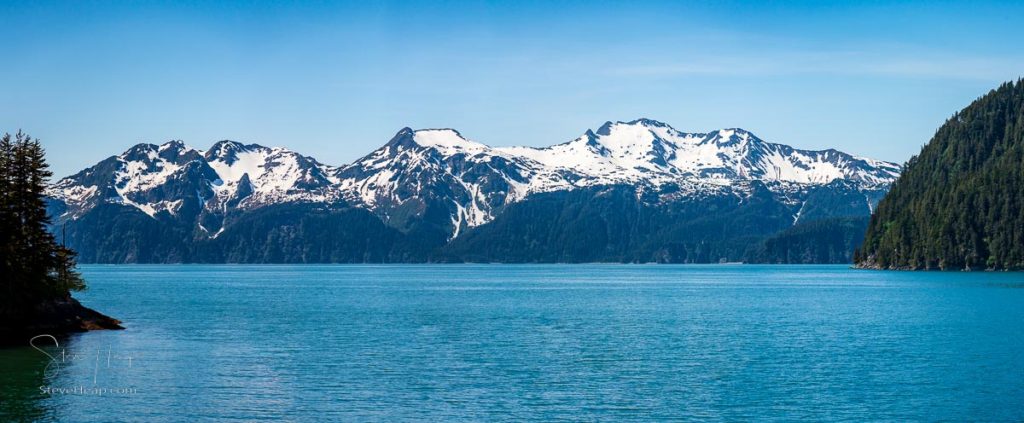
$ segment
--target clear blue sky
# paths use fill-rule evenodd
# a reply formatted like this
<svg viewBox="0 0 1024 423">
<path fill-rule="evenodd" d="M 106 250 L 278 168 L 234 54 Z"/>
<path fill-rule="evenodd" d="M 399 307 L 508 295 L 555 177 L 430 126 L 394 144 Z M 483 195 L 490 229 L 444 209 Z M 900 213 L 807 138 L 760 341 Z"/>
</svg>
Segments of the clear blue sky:
<svg viewBox="0 0 1024 423">
<path fill-rule="evenodd" d="M 1024 5 L 1011 3 L 927 2 L 882 3 L 766 2 L 508 2 L 369 3 L 189 2 L 182 4 L 138 2 L 2 2 L 0 33 L 0 130 L 24 129 L 45 142 L 56 175 L 65 176 L 136 143 L 179 139 L 202 149 L 221 139 L 285 146 L 332 164 L 348 163 L 386 142 L 400 127 L 454 127 L 470 138 L 493 145 L 547 145 L 566 141 L 608 120 L 659 119 L 687 132 L 742 126 L 766 139 L 803 148 L 835 148 L 871 157 L 902 162 L 917 152 L 947 117 L 1001 82 L 1024 76 L 1024 32 L 1020 28 Z"/>
</svg>

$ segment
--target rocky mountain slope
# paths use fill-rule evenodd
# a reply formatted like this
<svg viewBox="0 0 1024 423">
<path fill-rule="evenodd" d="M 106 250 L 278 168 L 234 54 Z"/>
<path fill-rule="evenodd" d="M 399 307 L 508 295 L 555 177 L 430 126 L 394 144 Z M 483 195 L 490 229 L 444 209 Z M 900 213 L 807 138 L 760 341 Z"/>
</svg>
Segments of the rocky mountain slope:
<svg viewBox="0 0 1024 423">
<path fill-rule="evenodd" d="M 701 133 L 683 133 L 661 122 L 641 119 L 628 122 L 610 122 L 569 142 L 548 147 L 492 147 L 468 139 L 453 129 L 401 130 L 382 147 L 346 166 L 331 166 L 289 150 L 222 140 L 203 152 L 175 140 L 161 145 L 141 144 L 55 183 L 51 191 L 51 210 L 68 231 L 68 242 L 80 251 L 84 261 L 410 261 L 467 259 L 458 251 L 464 237 L 474 239 L 478 249 L 484 233 L 508 211 L 523 213 L 535 198 L 559 198 L 593 202 L 601 192 L 629 193 L 623 199 L 656 216 L 673 216 L 672 222 L 694 218 L 726 220 L 739 208 L 760 204 L 773 208 L 772 223 L 752 231 L 750 237 L 759 239 L 765 230 L 781 230 L 798 223 L 825 217 L 867 216 L 901 170 L 897 164 L 862 158 L 834 150 L 810 151 L 767 142 L 740 128 Z M 380 241 L 363 240 L 364 233 L 338 234 L 359 241 L 347 244 L 341 256 L 310 243 L 311 235 L 299 230 L 303 221 L 349 219 L 378 221 L 361 227 L 373 231 Z M 624 255 L 592 257 L 586 260 L 645 261 L 710 261 L 738 258 L 735 245 L 722 257 L 665 258 L 656 244 Z M 263 249 L 284 249 L 277 254 L 235 254 L 247 243 Z M 577 261 L 570 257 L 526 256 L 527 261 Z M 473 254 L 480 260 L 505 261 L 491 252 L 477 250 Z M 555 223 L 553 216 L 531 215 L 531 219 Z M 658 244 L 646 234 L 632 234 Z M 223 245 L 233 238 L 235 247 Z M 273 241 L 265 237 L 280 232 Z"/>
</svg>

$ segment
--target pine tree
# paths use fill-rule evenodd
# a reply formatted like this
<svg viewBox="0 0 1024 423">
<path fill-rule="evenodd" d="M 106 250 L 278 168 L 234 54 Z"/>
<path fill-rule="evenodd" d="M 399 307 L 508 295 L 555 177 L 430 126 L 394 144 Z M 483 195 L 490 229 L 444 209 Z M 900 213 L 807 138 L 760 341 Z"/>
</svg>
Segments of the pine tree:
<svg viewBox="0 0 1024 423">
<path fill-rule="evenodd" d="M 14 265 L 14 230 L 16 226 L 12 206 L 12 199 L 11 171 L 13 164 L 13 146 L 10 134 L 5 134 L 0 140 L 0 276 L 2 283 L 0 290 L 3 294 L 3 299 L 0 303 L 0 312 L 9 312 L 12 305 L 16 299 L 15 284 L 16 277 Z"/>
<path fill-rule="evenodd" d="M 5 294 L 0 304 L 0 311 L 9 314 L 21 314 L 43 301 L 67 297 L 71 291 L 85 289 L 84 281 L 75 269 L 75 252 L 57 243 L 49 228 L 51 222 L 47 213 L 45 193 L 51 173 L 45 160 L 45 153 L 39 141 L 19 131 L 13 138 L 7 133 L 0 140 L 0 202 L 0 238 L 3 242 L 3 257 L 0 263 Z"/>
</svg>

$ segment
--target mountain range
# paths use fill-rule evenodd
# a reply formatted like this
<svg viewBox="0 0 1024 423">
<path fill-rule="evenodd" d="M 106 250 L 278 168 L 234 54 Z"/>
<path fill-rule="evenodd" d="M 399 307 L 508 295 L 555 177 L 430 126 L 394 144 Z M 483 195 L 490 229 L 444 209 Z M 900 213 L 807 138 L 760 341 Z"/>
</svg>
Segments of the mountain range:
<svg viewBox="0 0 1024 423">
<path fill-rule="evenodd" d="M 687 134 L 655 120 L 640 119 L 627 122 L 609 122 L 568 142 L 547 147 L 493 147 L 468 139 L 454 129 L 403 129 L 381 147 L 350 164 L 336 167 L 286 149 L 221 140 L 205 151 L 175 141 L 160 144 L 140 144 L 55 183 L 49 192 L 51 213 L 67 244 L 79 251 L 82 262 L 412 262 L 437 261 L 562 262 L 714 262 L 723 261 L 809 262 L 847 260 L 861 239 L 834 235 L 849 228 L 849 219 L 866 219 L 902 169 L 898 164 L 859 157 L 834 150 L 803 150 L 765 141 L 743 129 L 727 129 Z M 824 252 L 778 250 L 778 237 L 793 235 L 831 239 Z"/>
</svg>

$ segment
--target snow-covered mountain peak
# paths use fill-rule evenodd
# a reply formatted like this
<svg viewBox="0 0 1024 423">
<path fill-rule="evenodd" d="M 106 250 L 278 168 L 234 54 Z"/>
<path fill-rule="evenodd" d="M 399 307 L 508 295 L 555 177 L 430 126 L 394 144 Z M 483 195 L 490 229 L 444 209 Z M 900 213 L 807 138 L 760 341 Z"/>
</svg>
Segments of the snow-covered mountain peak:
<svg viewBox="0 0 1024 423">
<path fill-rule="evenodd" d="M 64 200 L 73 217 L 102 202 L 117 203 L 136 207 L 152 217 L 164 211 L 176 216 L 185 208 L 193 211 L 205 209 L 223 211 L 230 199 L 232 207 L 245 208 L 290 201 L 332 201 L 337 198 L 330 175 L 335 169 L 283 148 L 270 148 L 254 144 L 245 145 L 234 141 L 219 141 L 206 151 L 194 149 L 176 140 L 159 145 L 142 143 L 134 146 L 119 155 L 111 157 L 88 169 L 58 181 L 50 191 L 52 197 Z"/>
<path fill-rule="evenodd" d="M 361 159 L 357 162 L 401 155 L 404 151 L 435 150 L 443 156 L 449 156 L 462 153 L 469 154 L 477 154 L 491 150 L 489 146 L 465 138 L 458 131 L 449 128 L 431 129 L 422 129 L 416 130 L 406 127 L 399 131 L 382 147 Z"/>
<path fill-rule="evenodd" d="M 158 146 L 157 150 L 161 155 L 166 154 L 177 154 L 179 155 L 184 153 L 197 150 L 189 146 L 180 140 L 172 140 L 162 144 Z"/>
<path fill-rule="evenodd" d="M 237 192 L 251 193 L 251 197 L 248 201 L 259 204 L 299 200 L 317 201 L 336 198 L 332 185 L 335 181 L 329 176 L 335 172 L 335 168 L 321 164 L 314 159 L 284 148 L 272 148 L 254 144 L 245 145 L 232 141 L 222 141 L 215 144 L 206 154 L 207 163 L 215 172 L 218 177 L 212 184 L 220 197 L 238 198 Z"/>
<path fill-rule="evenodd" d="M 236 141 L 228 140 L 223 140 L 215 143 L 205 152 L 204 157 L 209 161 L 219 161 L 231 165 L 238 160 L 244 155 L 252 155 L 265 156 L 269 154 L 273 151 L 288 151 L 287 149 L 266 147 L 258 144 L 244 144 Z"/>
<path fill-rule="evenodd" d="M 336 202 L 366 208 L 396 227 L 403 228 L 421 214 L 449 216 L 453 237 L 463 229 L 488 222 L 506 206 L 538 193 L 608 185 L 636 185 L 638 192 L 665 187 L 681 197 L 747 192 L 760 180 L 782 195 L 843 179 L 863 190 L 884 190 L 896 177 L 901 169 L 897 164 L 856 157 L 834 150 L 799 150 L 785 145 L 766 142 L 744 129 L 732 128 L 702 133 L 685 133 L 659 121 L 643 118 L 630 121 L 607 122 L 595 131 L 588 130 L 574 140 L 547 147 L 493 147 L 468 139 L 454 129 L 402 129 L 386 144 L 349 165 L 334 168 L 287 149 L 223 140 L 203 152 L 176 140 L 159 145 L 140 144 L 55 184 L 50 195 L 66 202 L 69 216 L 77 216 L 103 202 L 133 206 L 154 217 L 165 211 L 177 217 L 199 212 L 205 216 L 203 229 L 210 234 L 218 232 L 216 221 L 231 212 L 287 202 Z"/>
<path fill-rule="evenodd" d="M 694 144 L 699 142 L 708 134 L 698 133 L 688 133 L 682 132 L 663 122 L 645 118 L 641 118 L 630 121 L 607 122 L 599 128 L 596 134 L 600 143 L 614 150 L 626 150 L 635 152 L 649 148 L 659 150 L 671 149 L 684 144 Z"/>
<path fill-rule="evenodd" d="M 599 135 L 609 135 L 612 129 L 617 126 L 639 127 L 651 129 L 662 128 L 672 129 L 672 127 L 666 123 L 651 119 L 645 118 L 640 118 L 629 121 L 607 121 L 599 127 L 596 133 Z"/>
<path fill-rule="evenodd" d="M 257 179 L 263 174 L 270 154 L 270 149 L 254 144 L 249 146 L 233 141 L 224 140 L 216 143 L 206 152 L 205 157 L 209 164 L 216 172 L 222 181 L 228 183 L 238 182 L 247 173 L 251 179 Z"/>
<path fill-rule="evenodd" d="M 233 156 L 237 153 L 246 149 L 244 145 L 236 141 L 228 140 L 222 140 L 215 143 L 206 151 L 205 156 L 208 160 L 220 159 L 225 160 L 233 160 Z"/>
<path fill-rule="evenodd" d="M 140 143 L 131 147 L 116 157 L 126 161 L 140 161 L 151 162 L 158 159 L 158 157 L 161 146 L 155 144 L 145 143 Z"/>
<path fill-rule="evenodd" d="M 658 148 L 658 144 L 671 144 L 684 135 L 666 124 L 648 119 L 640 119 L 628 122 L 605 123 L 596 133 L 597 137 L 597 142 L 614 152 L 625 155 L 642 153 Z"/>
<path fill-rule="evenodd" d="M 752 140 L 760 141 L 760 139 L 755 136 L 750 132 L 740 128 L 729 128 L 712 131 L 706 134 L 701 142 L 712 142 L 719 145 L 728 145 L 743 144 L 751 141 Z"/>
<path fill-rule="evenodd" d="M 413 138 L 416 144 L 425 147 L 430 147 L 438 150 L 445 154 L 453 154 L 464 153 L 475 154 L 490 150 L 490 147 L 480 143 L 466 139 L 457 130 L 445 128 L 443 129 L 423 129 L 414 131 Z"/>
<path fill-rule="evenodd" d="M 566 169 L 603 180 L 607 183 L 659 179 L 661 175 L 673 175 L 677 173 L 670 163 L 677 158 L 676 152 L 679 148 L 679 144 L 696 143 L 698 135 L 685 134 L 662 122 L 642 118 L 631 121 L 606 122 L 596 132 L 588 130 L 580 137 L 567 143 L 540 149 L 510 148 L 501 150 L 514 154 L 520 154 L 547 165 Z"/>
<path fill-rule="evenodd" d="M 649 127 L 671 127 L 671 126 L 663 122 L 647 118 L 639 118 L 623 123 L 630 125 L 641 125 Z"/>
<path fill-rule="evenodd" d="M 115 158 L 120 165 L 114 179 L 114 185 L 120 193 L 147 189 L 162 183 L 185 163 L 190 161 L 173 149 L 173 145 L 160 146 L 153 144 L 138 144 Z"/>
</svg>

